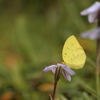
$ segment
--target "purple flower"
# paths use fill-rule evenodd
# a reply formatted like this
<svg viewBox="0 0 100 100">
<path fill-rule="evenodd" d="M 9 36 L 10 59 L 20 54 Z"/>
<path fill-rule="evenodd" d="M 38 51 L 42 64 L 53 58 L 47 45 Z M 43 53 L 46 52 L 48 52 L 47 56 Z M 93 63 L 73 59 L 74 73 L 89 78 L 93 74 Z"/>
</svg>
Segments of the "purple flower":
<svg viewBox="0 0 100 100">
<path fill-rule="evenodd" d="M 97 22 L 99 17 L 100 17 L 100 2 L 96 2 L 88 8 L 84 10 L 79 14 L 84 15 L 88 15 L 88 21 L 91 23 Z"/>
<path fill-rule="evenodd" d="M 51 65 L 46 67 L 43 71 L 44 72 L 46 72 L 52 70 L 52 71 L 55 75 L 55 72 L 57 67 L 61 67 L 62 69 L 62 73 L 65 79 L 69 81 L 71 81 L 71 75 L 75 75 L 75 72 L 72 70 L 67 66 L 63 64 L 58 63 L 55 65 Z"/>
<path fill-rule="evenodd" d="M 100 34 L 99 36 L 100 32 L 100 27 L 93 29 L 83 33 L 81 33 L 81 37 L 84 38 L 88 38 L 92 40 L 92 39 L 96 39 L 100 38 Z"/>
</svg>

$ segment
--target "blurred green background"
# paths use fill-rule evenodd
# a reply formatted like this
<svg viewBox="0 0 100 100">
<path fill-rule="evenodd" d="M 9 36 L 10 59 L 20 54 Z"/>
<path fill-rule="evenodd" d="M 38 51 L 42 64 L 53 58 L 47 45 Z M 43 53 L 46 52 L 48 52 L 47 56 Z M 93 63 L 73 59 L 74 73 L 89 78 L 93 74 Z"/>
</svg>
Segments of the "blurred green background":
<svg viewBox="0 0 100 100">
<path fill-rule="evenodd" d="M 89 24 L 86 17 L 80 15 L 80 12 L 95 2 L 95 0 L 0 0 L 0 100 L 49 100 L 48 93 L 52 93 L 54 78 L 53 80 L 54 75 L 52 72 L 42 73 L 43 69 L 52 62 L 62 60 L 62 48 L 65 41 L 72 34 L 76 36 L 81 44 L 85 50 L 87 56 L 87 60 L 84 68 L 77 70 L 73 70 L 76 72 L 76 76 L 72 76 L 72 80 L 70 83 L 61 76 L 61 78 L 58 84 L 57 93 L 57 97 L 63 100 L 95 100 L 95 96 L 88 90 L 90 89 L 95 90 L 95 68 L 93 65 L 95 61 L 95 56 L 96 54 L 95 49 L 96 45 L 95 40 L 93 41 L 82 39 L 80 38 L 80 34 L 85 31 L 89 30 L 97 26 L 94 24 Z"/>
</svg>

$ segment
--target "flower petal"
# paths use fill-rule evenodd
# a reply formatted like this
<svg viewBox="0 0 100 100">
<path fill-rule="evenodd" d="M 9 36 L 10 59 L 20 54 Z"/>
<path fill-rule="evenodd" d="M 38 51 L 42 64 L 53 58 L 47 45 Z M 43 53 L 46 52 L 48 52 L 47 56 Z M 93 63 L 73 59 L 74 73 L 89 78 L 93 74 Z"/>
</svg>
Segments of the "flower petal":
<svg viewBox="0 0 100 100">
<path fill-rule="evenodd" d="M 100 38 L 99 34 L 100 32 L 100 28 L 96 28 L 94 29 L 93 29 L 89 31 L 82 33 L 81 36 L 83 38 L 95 39 Z"/>
<path fill-rule="evenodd" d="M 57 65 L 55 66 L 62 67 L 63 67 L 63 64 L 57 63 Z M 52 72 L 55 74 L 56 68 L 51 70 L 53 71 Z"/>
<path fill-rule="evenodd" d="M 52 71 L 55 75 L 56 69 L 56 68 L 52 69 Z"/>
<path fill-rule="evenodd" d="M 88 8 L 84 10 L 79 14 L 83 15 L 86 15 L 96 12 L 100 9 L 100 2 L 96 2 Z"/>
<path fill-rule="evenodd" d="M 98 11 L 95 12 L 88 15 L 88 21 L 91 23 L 93 23 L 98 21 Z"/>
<path fill-rule="evenodd" d="M 56 66 L 61 67 L 65 66 L 64 65 L 59 63 L 58 62 Z M 56 68 L 54 68 L 53 70 L 52 68 L 52 72 L 55 74 Z"/>
<path fill-rule="evenodd" d="M 70 75 L 75 75 L 76 73 L 68 67 L 68 66 L 61 64 L 63 65 L 62 68 L 62 69 L 66 71 L 66 73 L 68 73 Z"/>
<path fill-rule="evenodd" d="M 71 76 L 65 71 L 67 70 L 62 69 L 62 73 L 65 79 L 69 81 L 71 81 Z"/>
<path fill-rule="evenodd" d="M 43 73 L 54 69 L 58 66 L 56 65 L 49 65 L 51 66 L 47 66 L 43 71 Z"/>
</svg>

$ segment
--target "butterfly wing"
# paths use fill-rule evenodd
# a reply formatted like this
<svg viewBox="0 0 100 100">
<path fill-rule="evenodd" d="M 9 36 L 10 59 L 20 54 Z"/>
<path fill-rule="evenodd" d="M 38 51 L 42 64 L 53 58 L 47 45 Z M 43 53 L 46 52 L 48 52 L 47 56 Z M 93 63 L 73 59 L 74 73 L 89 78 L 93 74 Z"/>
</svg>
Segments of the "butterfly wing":
<svg viewBox="0 0 100 100">
<path fill-rule="evenodd" d="M 86 56 L 84 51 L 82 47 L 74 36 L 73 35 L 69 37 L 66 41 L 63 48 L 62 53 L 62 57 L 64 61 L 65 64 L 69 66 L 69 67 L 74 69 L 78 69 L 83 67 L 86 59 Z"/>
</svg>

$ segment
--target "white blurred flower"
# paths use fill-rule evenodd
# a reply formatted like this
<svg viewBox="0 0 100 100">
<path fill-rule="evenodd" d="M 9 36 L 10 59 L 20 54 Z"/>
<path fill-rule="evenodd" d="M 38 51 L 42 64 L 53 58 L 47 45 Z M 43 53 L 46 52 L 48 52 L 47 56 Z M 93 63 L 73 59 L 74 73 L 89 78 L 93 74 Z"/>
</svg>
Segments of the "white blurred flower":
<svg viewBox="0 0 100 100">
<path fill-rule="evenodd" d="M 84 38 L 88 38 L 92 40 L 92 39 L 96 39 L 100 38 L 100 27 L 93 29 L 89 31 L 82 33 L 81 32 L 81 37 Z"/>
<path fill-rule="evenodd" d="M 75 75 L 75 72 L 72 70 L 67 66 L 63 64 L 58 63 L 55 65 L 51 65 L 46 67 L 43 71 L 44 72 L 46 72 L 52 70 L 52 71 L 55 75 L 56 69 L 57 67 L 61 67 L 62 69 L 62 73 L 66 80 L 71 81 L 71 76 L 69 75 Z"/>
<path fill-rule="evenodd" d="M 99 13 L 100 15 L 100 2 L 96 2 L 88 8 L 84 10 L 79 14 L 84 15 L 88 15 L 88 21 L 91 23 L 97 22 L 99 17 L 100 17 Z"/>
</svg>

